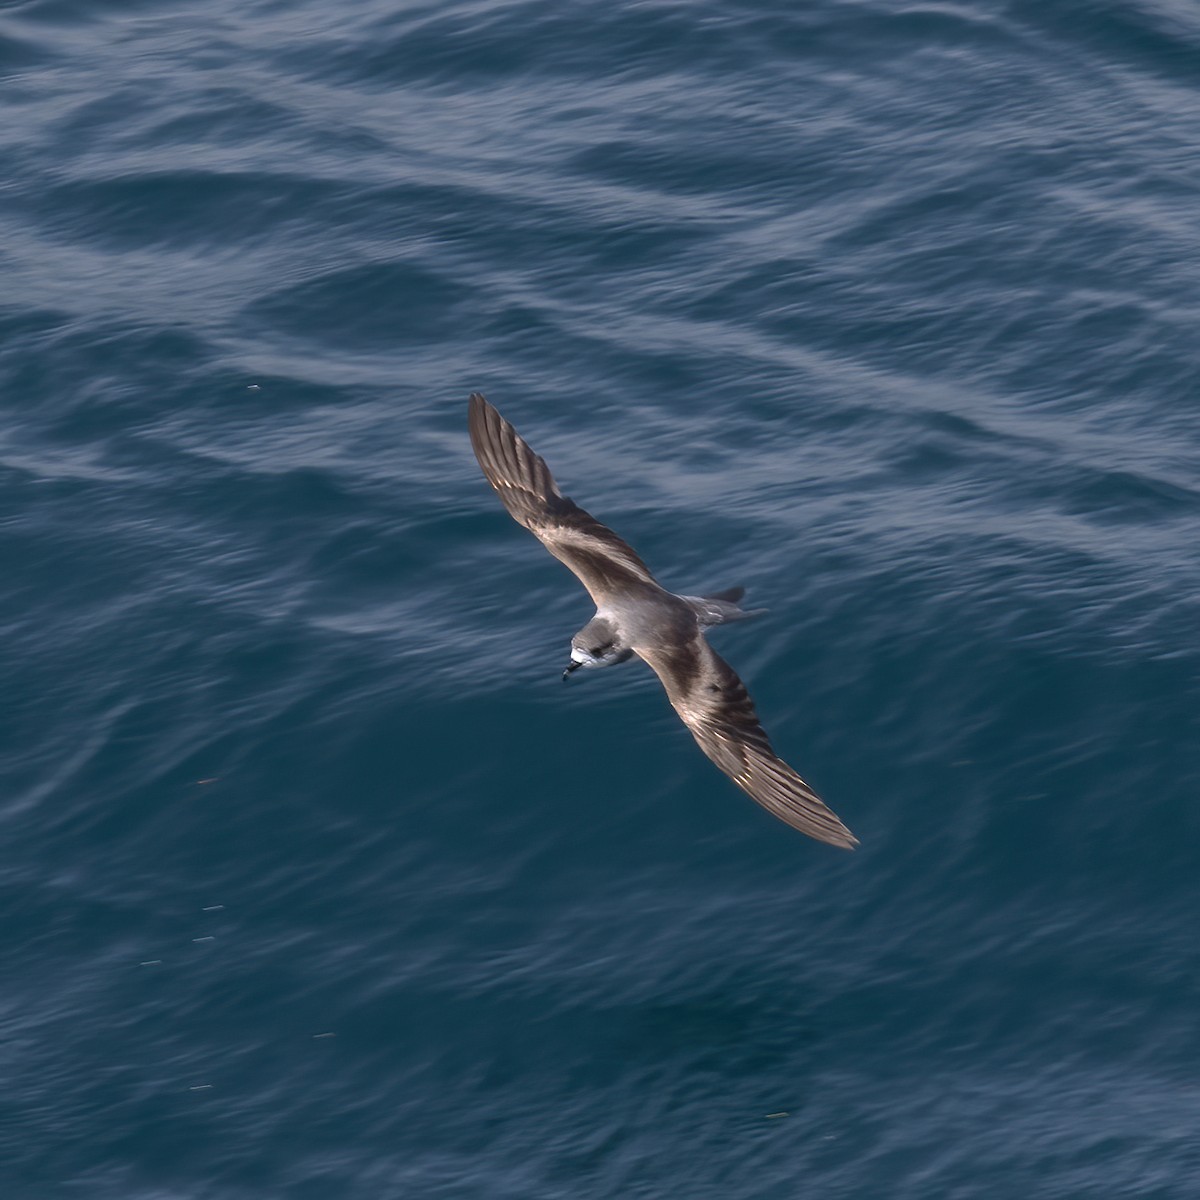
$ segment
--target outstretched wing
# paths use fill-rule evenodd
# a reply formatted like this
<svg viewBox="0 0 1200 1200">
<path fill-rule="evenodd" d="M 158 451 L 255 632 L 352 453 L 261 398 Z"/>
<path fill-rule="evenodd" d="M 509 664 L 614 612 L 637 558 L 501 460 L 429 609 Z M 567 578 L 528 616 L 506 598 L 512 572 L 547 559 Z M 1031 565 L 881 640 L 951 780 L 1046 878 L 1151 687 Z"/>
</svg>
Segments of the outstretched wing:
<svg viewBox="0 0 1200 1200">
<path fill-rule="evenodd" d="M 648 568 L 626 542 L 560 492 L 546 464 L 480 393 L 470 395 L 468 424 L 474 452 L 485 475 L 514 519 L 537 536 L 550 552 L 576 574 L 599 607 L 614 592 L 642 585 L 658 586 Z"/>
<path fill-rule="evenodd" d="M 800 776 L 775 755 L 746 688 L 732 668 L 697 634 L 693 640 L 678 645 L 636 646 L 635 650 L 661 678 L 671 703 L 706 755 L 745 792 L 785 823 L 818 840 L 851 850 L 859 842 Z"/>
</svg>

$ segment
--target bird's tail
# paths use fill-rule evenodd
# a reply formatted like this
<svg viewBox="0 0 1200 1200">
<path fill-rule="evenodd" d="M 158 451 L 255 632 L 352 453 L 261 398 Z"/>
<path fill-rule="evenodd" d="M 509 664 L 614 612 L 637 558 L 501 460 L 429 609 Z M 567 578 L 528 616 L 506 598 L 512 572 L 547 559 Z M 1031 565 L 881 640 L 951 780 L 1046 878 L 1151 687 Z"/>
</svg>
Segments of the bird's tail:
<svg viewBox="0 0 1200 1200">
<path fill-rule="evenodd" d="M 701 597 L 687 596 L 681 597 L 690 604 L 697 613 L 701 626 L 706 627 L 757 617 L 769 611 L 765 609 L 744 610 L 738 604 L 745 594 L 745 588 L 735 587 Z"/>
</svg>

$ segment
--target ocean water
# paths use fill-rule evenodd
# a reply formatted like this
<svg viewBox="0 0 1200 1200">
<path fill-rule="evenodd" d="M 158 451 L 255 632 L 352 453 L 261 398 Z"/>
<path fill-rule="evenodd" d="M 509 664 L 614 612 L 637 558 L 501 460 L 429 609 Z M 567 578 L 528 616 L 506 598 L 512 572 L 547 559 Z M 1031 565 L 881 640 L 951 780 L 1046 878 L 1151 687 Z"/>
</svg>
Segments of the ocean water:
<svg viewBox="0 0 1200 1200">
<path fill-rule="evenodd" d="M 707 0 L 147 3 L 142 0 L 6 0 L 0 15 L 0 1187 L 5 1200 L 769 1198 L 1195 1198 L 1200 1189 L 1200 12 L 1192 0 Z M 565 491 L 631 541 L 666 585 L 687 592 L 743 584 L 770 616 L 711 635 L 750 686 L 773 741 L 862 839 L 852 855 L 808 841 L 756 808 L 702 756 L 640 664 L 559 682 L 570 636 L 592 613 L 582 588 L 506 515 L 478 471 L 465 431 L 466 394 L 481 389 L 548 460 Z"/>
</svg>

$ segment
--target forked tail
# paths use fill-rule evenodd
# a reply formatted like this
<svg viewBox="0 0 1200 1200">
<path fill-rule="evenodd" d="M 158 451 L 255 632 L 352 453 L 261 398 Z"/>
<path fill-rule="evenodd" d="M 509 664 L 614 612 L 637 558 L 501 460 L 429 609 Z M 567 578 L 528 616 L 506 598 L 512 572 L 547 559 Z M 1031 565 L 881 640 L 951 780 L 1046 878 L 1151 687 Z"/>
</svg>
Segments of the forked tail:
<svg viewBox="0 0 1200 1200">
<path fill-rule="evenodd" d="M 703 628 L 756 617 L 766 613 L 767 609 L 746 610 L 741 608 L 738 603 L 745 594 L 745 589 L 739 586 L 701 597 L 687 596 L 680 597 L 689 603 L 695 611 Z"/>
</svg>

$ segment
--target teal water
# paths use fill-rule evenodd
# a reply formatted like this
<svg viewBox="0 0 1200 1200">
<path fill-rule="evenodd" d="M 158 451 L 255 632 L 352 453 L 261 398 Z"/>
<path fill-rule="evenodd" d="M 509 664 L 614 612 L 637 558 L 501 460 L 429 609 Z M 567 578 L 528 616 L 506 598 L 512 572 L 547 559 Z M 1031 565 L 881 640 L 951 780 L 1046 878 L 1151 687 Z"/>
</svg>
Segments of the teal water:
<svg viewBox="0 0 1200 1200">
<path fill-rule="evenodd" d="M 196 6 L 36 1 L 0 5 L 0 920 L 0 1188 L 12 1200 L 210 1198 L 988 1197 L 1193 1198 L 1200 1187 L 1199 557 L 1200 12 L 1182 0 L 740 3 L 214 3 Z M 466 394 L 482 389 L 548 459 L 565 491 L 631 541 L 666 585 L 687 592 L 744 584 L 769 617 L 712 634 L 751 688 L 773 740 L 863 841 L 852 856 L 812 843 L 761 812 L 703 759 L 649 673 L 635 664 L 560 684 L 569 638 L 592 611 L 578 584 L 505 514 L 477 469 L 465 431 Z"/>
</svg>

